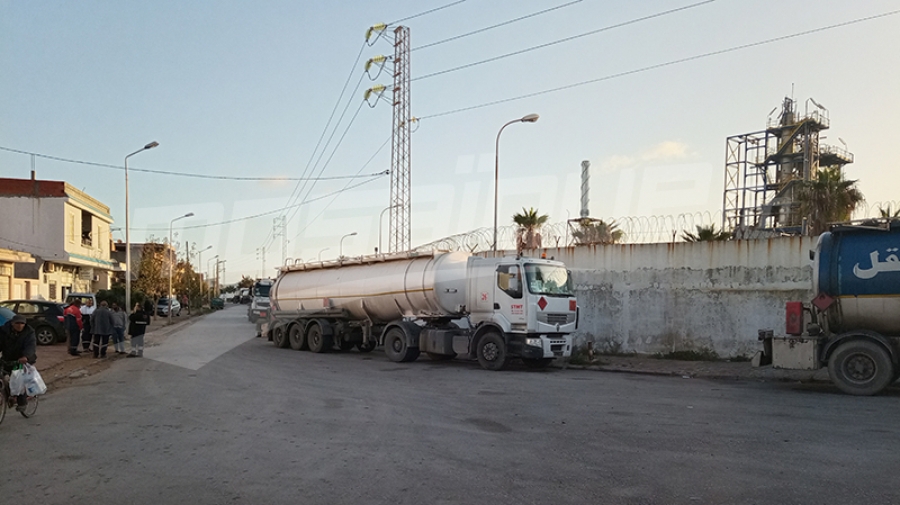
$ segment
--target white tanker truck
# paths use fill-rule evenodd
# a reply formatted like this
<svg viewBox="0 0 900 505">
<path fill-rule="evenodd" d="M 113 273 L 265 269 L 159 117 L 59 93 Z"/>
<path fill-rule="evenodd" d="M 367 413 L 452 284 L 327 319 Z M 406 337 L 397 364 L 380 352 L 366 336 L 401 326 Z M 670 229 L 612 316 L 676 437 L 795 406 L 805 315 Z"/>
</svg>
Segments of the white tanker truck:
<svg viewBox="0 0 900 505">
<path fill-rule="evenodd" d="M 460 252 L 437 253 L 381 255 L 341 261 L 284 266 L 270 293 L 271 305 L 265 332 L 277 347 L 324 352 L 335 349 L 369 352 L 381 344 L 390 359 L 396 362 L 414 361 L 423 351 L 433 360 L 445 360 L 460 356 L 477 359 L 484 369 L 501 371 L 512 358 L 521 358 L 528 367 L 546 367 L 553 359 L 571 356 L 572 346 L 571 334 L 577 327 L 578 311 L 570 274 L 560 261 L 513 256 L 485 258 Z"/>
</svg>

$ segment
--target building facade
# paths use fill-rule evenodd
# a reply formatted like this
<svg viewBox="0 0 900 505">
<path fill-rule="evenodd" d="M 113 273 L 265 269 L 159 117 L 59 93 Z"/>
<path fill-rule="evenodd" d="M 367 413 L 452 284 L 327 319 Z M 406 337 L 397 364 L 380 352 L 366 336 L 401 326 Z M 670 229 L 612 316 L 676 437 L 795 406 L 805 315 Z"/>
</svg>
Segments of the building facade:
<svg viewBox="0 0 900 505">
<path fill-rule="evenodd" d="M 33 173 L 31 179 L 18 179 L 0 178 L 0 209 L 4 215 L 16 218 L 0 220 L 0 247 L 29 254 L 34 262 L 15 262 L 15 281 L 10 281 L 11 289 L 22 291 L 8 293 L 13 298 L 41 298 L 49 300 L 63 301 L 69 292 L 94 292 L 109 288 L 116 272 L 123 270 L 122 265 L 110 257 L 112 220 L 109 207 L 64 181 L 35 180 Z"/>
</svg>

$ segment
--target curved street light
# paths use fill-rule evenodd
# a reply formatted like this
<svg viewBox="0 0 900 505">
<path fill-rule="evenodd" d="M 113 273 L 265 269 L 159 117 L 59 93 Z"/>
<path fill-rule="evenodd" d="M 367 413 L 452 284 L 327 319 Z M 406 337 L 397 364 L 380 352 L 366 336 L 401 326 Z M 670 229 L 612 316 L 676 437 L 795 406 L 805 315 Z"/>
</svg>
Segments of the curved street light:
<svg viewBox="0 0 900 505">
<path fill-rule="evenodd" d="M 198 251 L 198 268 L 197 272 L 198 278 L 198 286 L 200 299 L 201 309 L 203 304 L 203 295 L 204 295 L 202 278 L 203 280 L 203 275 L 201 271 L 202 267 L 202 253 L 212 248 L 214 246 L 210 245 L 205 248 Z"/>
<path fill-rule="evenodd" d="M 126 270 L 125 309 L 126 314 L 130 314 L 131 309 L 131 248 L 130 237 L 129 214 L 128 163 L 128 158 L 141 152 L 154 148 L 158 146 L 158 142 L 154 141 L 147 144 L 142 148 L 126 156 L 124 160 L 125 172 L 125 221 L 126 255 Z"/>
<path fill-rule="evenodd" d="M 326 251 L 330 249 L 331 248 L 328 247 L 321 249 L 318 254 L 318 261 L 321 262 L 321 256 L 322 252 Z"/>
<path fill-rule="evenodd" d="M 341 238 L 340 242 L 339 251 L 340 251 L 339 258 L 343 259 L 342 246 L 344 239 L 348 237 L 357 235 L 356 231 L 353 232 L 345 235 Z"/>
<path fill-rule="evenodd" d="M 190 212 L 182 216 L 170 220 L 169 241 L 168 245 L 170 250 L 169 274 L 168 301 L 168 307 L 167 314 L 168 324 L 171 324 L 172 300 L 173 295 L 172 290 L 174 264 L 176 259 L 174 248 L 172 244 L 173 225 L 175 221 L 194 216 L 194 212 Z"/>
<path fill-rule="evenodd" d="M 498 197 L 499 156 L 499 144 L 500 136 L 504 129 L 511 124 L 523 122 L 524 123 L 535 123 L 539 118 L 539 114 L 529 114 L 521 118 L 509 121 L 502 126 L 498 132 L 495 145 L 495 170 L 494 207 L 493 240 L 492 251 L 497 252 L 497 225 L 498 219 L 497 215 Z"/>
</svg>

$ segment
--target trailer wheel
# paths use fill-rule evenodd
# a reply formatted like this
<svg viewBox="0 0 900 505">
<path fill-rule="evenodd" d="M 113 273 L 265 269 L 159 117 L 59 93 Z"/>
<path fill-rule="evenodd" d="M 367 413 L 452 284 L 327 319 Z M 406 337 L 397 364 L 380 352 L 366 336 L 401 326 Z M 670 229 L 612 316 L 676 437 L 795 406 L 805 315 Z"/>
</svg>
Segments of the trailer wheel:
<svg viewBox="0 0 900 505">
<path fill-rule="evenodd" d="M 307 349 L 307 345 L 303 333 L 301 326 L 298 324 L 292 324 L 288 333 L 288 338 L 290 347 L 294 350 L 303 350 Z"/>
<path fill-rule="evenodd" d="M 498 371 L 504 369 L 508 362 L 508 352 L 503 338 L 495 332 L 489 332 L 484 334 L 477 344 L 477 357 L 480 365 L 485 369 L 493 371 Z"/>
<path fill-rule="evenodd" d="M 286 334 L 284 326 L 278 326 L 272 330 L 272 340 L 275 346 L 279 348 L 289 348 L 289 341 Z"/>
<path fill-rule="evenodd" d="M 361 353 L 368 353 L 374 350 L 377 344 L 373 341 L 367 341 L 356 344 L 357 349 Z"/>
<path fill-rule="evenodd" d="M 311 324 L 307 331 L 306 342 L 311 352 L 320 353 L 326 352 L 331 349 L 332 346 L 331 337 L 324 335 L 320 324 Z"/>
<path fill-rule="evenodd" d="M 412 348 L 407 345 L 406 336 L 400 328 L 394 327 L 386 332 L 384 343 L 385 354 L 394 362 L 408 362 L 413 361 L 419 357 L 419 348 Z"/>
<path fill-rule="evenodd" d="M 840 345 L 829 358 L 829 375 L 834 384 L 843 392 L 855 395 L 873 395 L 879 393 L 893 382 L 894 376 L 894 368 L 889 355 L 882 346 L 874 342 L 865 340 L 853 340 Z"/>
<path fill-rule="evenodd" d="M 348 351 L 352 349 L 355 345 L 352 341 L 342 340 L 338 343 L 339 350 L 342 351 Z"/>
</svg>

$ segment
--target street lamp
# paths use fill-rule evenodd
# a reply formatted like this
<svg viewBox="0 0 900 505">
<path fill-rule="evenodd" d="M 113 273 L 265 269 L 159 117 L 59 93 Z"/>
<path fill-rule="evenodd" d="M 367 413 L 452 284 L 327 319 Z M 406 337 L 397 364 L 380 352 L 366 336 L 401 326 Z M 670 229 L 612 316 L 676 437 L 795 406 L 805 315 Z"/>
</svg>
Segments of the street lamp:
<svg viewBox="0 0 900 505">
<path fill-rule="evenodd" d="M 318 256 L 318 261 L 321 262 L 321 256 L 322 252 L 329 250 L 331 248 L 326 247 L 319 251 Z"/>
<path fill-rule="evenodd" d="M 208 260 L 207 265 L 207 281 L 205 289 L 208 297 L 209 293 L 209 280 L 211 276 L 211 271 L 210 262 L 214 260 L 218 260 L 219 256 L 218 254 L 212 258 Z"/>
<path fill-rule="evenodd" d="M 173 293 L 172 292 L 173 273 L 175 260 L 174 248 L 172 244 L 173 240 L 172 236 L 173 232 L 173 225 L 175 221 L 194 216 L 193 211 L 182 216 L 175 218 L 170 221 L 169 241 L 170 255 L 169 275 L 168 302 L 168 308 L 167 312 L 168 324 L 171 324 L 172 300 Z"/>
<path fill-rule="evenodd" d="M 202 253 L 214 247 L 211 245 L 198 251 L 198 279 L 199 285 L 198 284 L 201 308 L 202 311 L 203 300 L 203 296 L 204 292 L 202 278 L 203 280 L 203 275 L 201 271 L 202 265 Z"/>
<path fill-rule="evenodd" d="M 385 212 L 393 208 L 400 207 L 402 204 L 396 204 L 383 209 L 381 212 L 379 220 L 379 250 L 383 255 L 382 242 L 382 228 L 383 216 Z"/>
<path fill-rule="evenodd" d="M 343 240 L 348 237 L 357 235 L 357 232 L 353 232 L 345 235 L 341 238 L 340 243 L 340 254 L 339 256 L 342 260 L 343 256 L 342 249 Z"/>
<path fill-rule="evenodd" d="M 131 257 L 129 215 L 129 201 L 128 178 L 128 166 L 127 164 L 128 158 L 145 150 L 149 150 L 158 146 L 158 142 L 154 141 L 147 144 L 142 148 L 126 156 L 124 160 L 125 170 L 125 225 L 126 247 L 126 279 L 125 302 L 125 311 L 128 315 L 132 308 L 130 304 L 131 300 Z"/>
<path fill-rule="evenodd" d="M 498 186 L 499 164 L 499 145 L 500 135 L 505 128 L 512 124 L 521 122 L 534 123 L 539 119 L 539 114 L 529 114 L 521 118 L 507 122 L 499 130 L 496 138 L 495 151 L 495 171 L 494 212 L 493 235 L 493 242 L 492 249 L 495 253 L 497 250 L 497 218 Z"/>
</svg>

